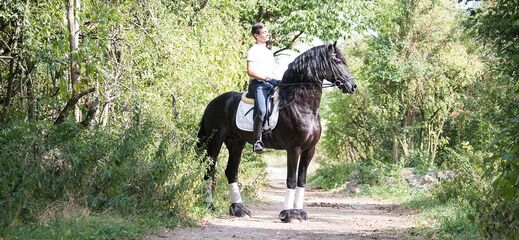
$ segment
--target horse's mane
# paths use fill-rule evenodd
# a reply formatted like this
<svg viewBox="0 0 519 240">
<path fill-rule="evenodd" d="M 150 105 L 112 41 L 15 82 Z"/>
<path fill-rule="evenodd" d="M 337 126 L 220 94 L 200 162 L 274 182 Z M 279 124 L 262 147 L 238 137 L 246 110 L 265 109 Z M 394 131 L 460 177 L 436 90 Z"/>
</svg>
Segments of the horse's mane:
<svg viewBox="0 0 519 240">
<path fill-rule="evenodd" d="M 339 49 L 333 44 L 328 45 L 323 45 L 314 47 L 299 55 L 293 62 L 288 65 L 288 68 L 285 72 L 282 79 L 279 93 L 281 102 L 286 104 L 298 98 L 307 97 L 302 95 L 303 91 L 311 90 L 316 91 L 321 91 L 322 80 L 326 78 L 327 71 L 333 71 L 331 64 L 331 60 L 332 56 L 345 62 L 344 57 Z"/>
</svg>

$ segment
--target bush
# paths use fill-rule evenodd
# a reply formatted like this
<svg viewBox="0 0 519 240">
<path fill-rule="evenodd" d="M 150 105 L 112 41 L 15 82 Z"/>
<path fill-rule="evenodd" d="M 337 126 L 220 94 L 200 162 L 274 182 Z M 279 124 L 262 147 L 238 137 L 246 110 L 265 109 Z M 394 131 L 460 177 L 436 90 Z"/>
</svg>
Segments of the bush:
<svg viewBox="0 0 519 240">
<path fill-rule="evenodd" d="M 191 208 L 198 201 L 198 190 L 202 177 L 204 168 L 201 161 L 194 152 L 194 139 L 182 136 L 175 130 L 160 130 L 165 128 L 157 122 L 147 121 L 141 125 L 133 125 L 124 131 L 117 133 L 95 129 L 86 130 L 75 124 L 64 124 L 58 127 L 49 126 L 39 123 L 13 123 L 0 131 L 0 166 L 3 170 L 0 179 L 2 201 L 0 205 L 3 226 L 37 220 L 42 212 L 57 201 L 76 202 L 85 207 L 89 207 L 93 210 L 102 210 L 111 209 L 125 214 L 140 213 L 151 210 L 175 214 L 182 213 L 184 208 Z"/>
<path fill-rule="evenodd" d="M 309 179 L 310 184 L 314 185 L 320 188 L 327 189 L 333 189 L 339 187 L 346 181 L 347 181 L 355 167 L 354 164 L 336 164 L 332 165 L 321 165 L 316 171 Z"/>
<path fill-rule="evenodd" d="M 483 173 L 483 153 L 475 151 L 468 143 L 464 143 L 456 149 L 446 148 L 442 156 L 445 169 L 446 168 L 453 172 L 454 177 L 440 182 L 433 190 L 433 196 L 439 201 L 444 203 L 452 200 L 457 202 L 468 201 L 473 201 L 481 198 L 483 193 L 487 188 L 488 186 L 482 177 Z"/>
<path fill-rule="evenodd" d="M 326 189 L 334 189 L 340 187 L 347 181 L 353 181 L 357 184 L 372 185 L 376 185 L 386 176 L 391 173 L 391 166 L 379 166 L 372 164 L 361 163 L 331 164 L 323 163 L 310 178 L 310 183 L 318 187 Z"/>
</svg>

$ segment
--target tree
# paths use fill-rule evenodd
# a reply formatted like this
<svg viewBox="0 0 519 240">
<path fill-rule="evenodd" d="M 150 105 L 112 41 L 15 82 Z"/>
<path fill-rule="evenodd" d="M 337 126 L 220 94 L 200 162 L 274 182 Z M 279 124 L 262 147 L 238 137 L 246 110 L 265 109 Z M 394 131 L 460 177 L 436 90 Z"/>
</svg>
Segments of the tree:
<svg viewBox="0 0 519 240">
<path fill-rule="evenodd" d="M 444 132 L 445 124 L 450 121 L 453 113 L 463 108 L 462 97 L 466 87 L 472 83 L 483 67 L 476 54 L 471 53 L 469 46 L 465 44 L 457 15 L 455 3 L 451 1 L 420 1 L 394 0 L 377 3 L 371 23 L 372 32 L 355 46 L 359 47 L 363 62 L 357 70 L 357 77 L 364 86 L 358 98 L 351 100 L 339 99 L 335 104 L 344 105 L 344 101 L 354 110 L 334 118 L 330 125 L 348 123 L 350 125 L 334 127 L 336 132 L 327 135 L 342 134 L 336 129 L 343 129 L 343 132 L 354 131 L 362 134 L 352 134 L 355 139 L 344 141 L 344 147 L 353 149 L 358 154 L 351 159 L 388 159 L 405 164 L 424 164 L 430 166 L 434 164 L 439 149 L 449 141 Z M 468 63 L 463 59 L 473 59 Z M 368 146 L 364 142 L 372 142 Z M 351 135 L 344 138 L 352 138 Z"/>
<path fill-rule="evenodd" d="M 483 6 L 474 10 L 472 17 L 468 22 L 468 29 L 472 30 L 472 34 L 486 49 L 485 53 L 487 63 L 490 67 L 488 78 L 490 83 L 488 91 L 492 101 L 488 111 L 484 111 L 484 116 L 498 126 L 501 131 L 490 146 L 492 155 L 487 162 L 487 179 L 492 181 L 492 189 L 488 193 L 485 200 L 474 204 L 476 208 L 483 209 L 481 218 L 489 220 L 482 223 L 481 231 L 485 236 L 491 238 L 502 237 L 519 238 L 519 232 L 519 108 L 519 73 L 516 68 L 519 64 L 519 48 L 517 36 L 519 36 L 519 5 L 517 1 L 495 0 L 483 1 Z"/>
<path fill-rule="evenodd" d="M 271 25 L 273 45 L 280 47 L 275 51 L 275 55 L 292 48 L 296 41 L 306 41 L 318 38 L 324 41 L 335 41 L 341 38 L 351 37 L 352 32 L 363 29 L 363 15 L 359 14 L 360 10 L 371 6 L 370 3 L 358 1 L 322 1 L 318 0 L 304 1 L 262 0 L 255 0 L 251 1 L 242 1 L 239 5 L 241 22 L 248 27 L 257 22 L 264 22 Z"/>
</svg>

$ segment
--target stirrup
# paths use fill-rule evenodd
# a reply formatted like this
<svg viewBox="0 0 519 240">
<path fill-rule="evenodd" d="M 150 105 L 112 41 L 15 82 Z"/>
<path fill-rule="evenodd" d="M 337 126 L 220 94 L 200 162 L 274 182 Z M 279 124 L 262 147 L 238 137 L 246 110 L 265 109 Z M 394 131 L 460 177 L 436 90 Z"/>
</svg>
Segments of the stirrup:
<svg viewBox="0 0 519 240">
<path fill-rule="evenodd" d="M 266 150 L 264 149 L 262 141 L 258 140 L 258 142 L 257 140 L 255 144 L 254 142 L 253 149 L 254 153 L 261 154 Z"/>
</svg>

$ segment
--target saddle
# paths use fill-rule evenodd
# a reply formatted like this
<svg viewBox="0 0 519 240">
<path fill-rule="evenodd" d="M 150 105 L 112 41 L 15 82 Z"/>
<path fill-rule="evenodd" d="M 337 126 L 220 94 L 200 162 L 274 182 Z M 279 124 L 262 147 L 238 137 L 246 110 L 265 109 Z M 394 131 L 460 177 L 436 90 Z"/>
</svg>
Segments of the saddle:
<svg viewBox="0 0 519 240">
<path fill-rule="evenodd" d="M 249 92 L 245 92 L 242 94 L 241 101 L 243 102 L 254 105 L 255 101 L 251 93 Z M 267 104 L 268 105 L 267 108 L 269 108 L 269 104 L 273 103 L 277 103 L 279 99 L 279 96 L 278 91 L 273 91 L 273 93 L 269 94 L 268 97 L 269 100 Z"/>
<path fill-rule="evenodd" d="M 251 95 L 247 92 L 242 93 L 241 100 L 238 106 L 235 121 L 237 126 L 240 130 L 252 132 L 253 130 L 253 122 L 254 100 Z M 274 91 L 274 94 L 269 95 L 267 103 L 267 118 L 263 125 L 263 130 L 266 131 L 274 129 L 277 123 L 279 114 L 279 101 L 278 91 Z"/>
</svg>

